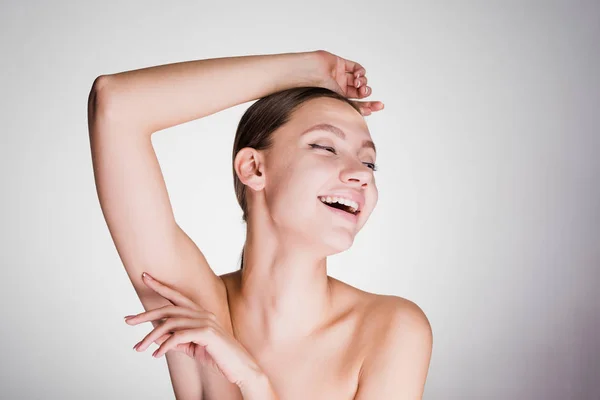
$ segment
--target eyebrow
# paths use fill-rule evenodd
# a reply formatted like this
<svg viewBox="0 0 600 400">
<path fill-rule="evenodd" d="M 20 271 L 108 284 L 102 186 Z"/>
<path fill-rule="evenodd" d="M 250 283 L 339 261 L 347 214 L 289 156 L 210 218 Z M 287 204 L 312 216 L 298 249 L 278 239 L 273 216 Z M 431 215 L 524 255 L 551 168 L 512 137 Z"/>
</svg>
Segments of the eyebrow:
<svg viewBox="0 0 600 400">
<path fill-rule="evenodd" d="M 313 126 L 302 132 L 301 136 L 308 133 L 313 131 L 320 130 L 327 131 L 332 133 L 344 140 L 346 139 L 346 134 L 339 128 L 333 125 L 326 123 L 322 123 Z M 377 153 L 375 145 L 373 141 L 369 140 L 363 140 L 361 147 L 364 148 L 369 148 L 373 149 L 375 153 Z"/>
</svg>

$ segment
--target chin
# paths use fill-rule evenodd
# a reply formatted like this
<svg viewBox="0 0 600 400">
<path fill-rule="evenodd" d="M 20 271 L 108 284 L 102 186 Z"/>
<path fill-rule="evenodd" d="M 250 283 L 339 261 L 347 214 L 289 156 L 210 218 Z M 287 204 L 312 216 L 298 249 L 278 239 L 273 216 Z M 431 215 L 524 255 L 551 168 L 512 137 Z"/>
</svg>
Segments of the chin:
<svg viewBox="0 0 600 400">
<path fill-rule="evenodd" d="M 327 256 L 333 255 L 344 252 L 349 249 L 352 245 L 354 241 L 354 236 L 346 232 L 341 232 L 337 233 L 333 233 L 327 236 L 322 238 L 322 242 L 326 249 Z"/>
</svg>

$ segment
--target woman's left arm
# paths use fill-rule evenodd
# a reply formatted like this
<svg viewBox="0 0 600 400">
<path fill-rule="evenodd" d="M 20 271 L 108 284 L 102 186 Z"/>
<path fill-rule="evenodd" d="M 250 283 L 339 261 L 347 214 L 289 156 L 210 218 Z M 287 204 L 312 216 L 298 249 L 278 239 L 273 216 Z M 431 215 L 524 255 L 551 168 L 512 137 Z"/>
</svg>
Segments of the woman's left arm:
<svg viewBox="0 0 600 400">
<path fill-rule="evenodd" d="M 422 399 L 432 351 L 433 339 L 431 327 L 427 318 L 421 309 L 415 303 L 409 302 L 408 308 L 405 301 L 401 301 L 390 317 L 390 323 L 382 339 L 364 361 L 361 371 L 355 400 L 386 399 L 411 400 Z"/>
<path fill-rule="evenodd" d="M 160 346 L 152 355 L 157 358 L 170 351 L 182 352 L 218 373 L 238 386 L 245 400 L 274 400 L 278 399 L 268 378 L 254 359 L 240 343 L 230 334 L 220 326 L 215 315 L 207 311 L 177 291 L 158 281 L 144 273 L 143 280 L 147 286 L 173 304 L 138 314 L 125 317 L 125 322 L 130 325 L 136 325 L 143 322 L 162 321 L 153 330 L 134 346 L 135 351 L 144 351 L 154 342 Z"/>
</svg>

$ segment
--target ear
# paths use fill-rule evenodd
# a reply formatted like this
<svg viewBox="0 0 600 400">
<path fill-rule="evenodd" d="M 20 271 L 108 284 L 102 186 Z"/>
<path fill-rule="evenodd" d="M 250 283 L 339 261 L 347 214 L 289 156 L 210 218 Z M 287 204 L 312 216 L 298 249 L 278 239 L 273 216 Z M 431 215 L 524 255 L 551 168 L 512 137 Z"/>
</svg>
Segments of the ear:
<svg viewBox="0 0 600 400">
<path fill-rule="evenodd" d="M 247 147 L 240 150 L 237 154 L 234 160 L 234 168 L 238 177 L 243 184 L 256 191 L 262 190 L 264 186 L 264 167 L 262 154 L 254 148 Z"/>
</svg>

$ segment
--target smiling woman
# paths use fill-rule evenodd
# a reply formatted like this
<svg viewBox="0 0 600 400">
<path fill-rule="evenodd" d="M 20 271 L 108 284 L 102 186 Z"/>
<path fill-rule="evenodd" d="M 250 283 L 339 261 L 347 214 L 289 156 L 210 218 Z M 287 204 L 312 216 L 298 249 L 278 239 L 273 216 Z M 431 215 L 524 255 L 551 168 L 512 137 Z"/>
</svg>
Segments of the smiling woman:
<svg viewBox="0 0 600 400">
<path fill-rule="evenodd" d="M 233 167 L 234 186 L 238 202 L 243 212 L 242 218 L 244 222 L 248 222 L 248 210 L 247 185 L 242 183 L 235 168 L 235 159 L 242 148 L 249 148 L 269 154 L 268 150 L 273 148 L 275 141 L 274 134 L 291 120 L 300 118 L 294 114 L 300 108 L 312 100 L 321 99 L 333 99 L 340 103 L 330 102 L 335 107 L 346 104 L 353 108 L 357 115 L 361 115 L 361 110 L 358 104 L 341 95 L 326 88 L 314 87 L 299 87 L 277 92 L 260 99 L 251 106 L 242 117 L 237 130 L 233 148 Z M 298 136 L 299 140 L 308 140 L 326 142 L 328 135 L 333 134 L 334 138 L 341 141 L 341 146 L 351 141 L 352 137 L 348 138 L 342 129 L 327 122 L 321 122 L 301 131 Z M 342 209 L 346 207 L 344 199 L 355 202 L 365 197 L 361 194 L 347 194 L 341 194 L 335 202 L 330 197 L 326 204 L 332 204 L 334 208 Z M 359 148 L 359 153 L 367 152 L 367 155 L 360 154 L 363 158 L 374 161 L 375 151 L 375 146 L 372 140 L 366 138 Z M 339 156 L 337 149 L 330 146 L 322 146 L 316 143 L 309 143 L 310 148 L 323 150 Z M 365 162 L 369 169 L 376 170 L 374 162 Z M 244 261 L 244 252 L 242 249 L 240 268 L 243 269 Z M 352 214 L 357 216 L 360 211 L 357 204 Z M 287 149 L 282 149 L 278 154 L 285 153 Z M 364 135 L 369 137 L 368 129 Z M 350 220 L 357 221 L 353 216 Z M 328 198 L 323 195 L 322 200 Z M 341 215 L 346 218 L 351 216 Z M 353 196 L 359 199 L 353 200 Z M 297 134 L 295 130 L 292 135 Z"/>
<path fill-rule="evenodd" d="M 98 77 L 89 96 L 89 131 L 96 184 L 102 210 L 123 264 L 146 311 L 126 319 L 126 323 L 152 322 L 154 329 L 134 347 L 144 352 L 152 342 L 160 345 L 153 355 L 165 355 L 177 399 L 416 399 L 422 396 L 432 348 L 432 332 L 427 318 L 416 304 L 399 297 L 366 293 L 327 275 L 327 257 L 348 249 L 378 203 L 378 193 L 375 181 L 376 153 L 364 116 L 383 109 L 382 102 L 358 101 L 372 94 L 364 67 L 323 50 L 313 52 L 211 59 L 159 66 Z M 258 98 L 241 119 L 234 142 L 232 161 L 235 191 L 247 225 L 241 270 L 217 277 L 198 248 L 176 223 L 151 139 L 152 133 Z"/>
</svg>

